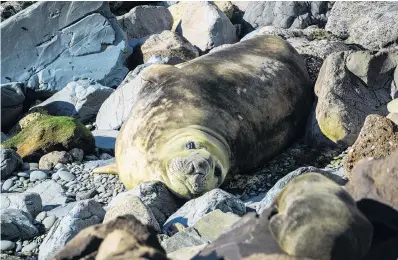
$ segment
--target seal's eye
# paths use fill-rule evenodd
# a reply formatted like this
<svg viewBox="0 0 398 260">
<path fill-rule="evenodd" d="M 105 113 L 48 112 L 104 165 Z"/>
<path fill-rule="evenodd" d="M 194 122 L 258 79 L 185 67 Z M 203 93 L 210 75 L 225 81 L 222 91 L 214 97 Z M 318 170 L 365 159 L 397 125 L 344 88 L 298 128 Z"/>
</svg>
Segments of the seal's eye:
<svg viewBox="0 0 398 260">
<path fill-rule="evenodd" d="M 221 177 L 222 173 L 222 171 L 220 167 L 218 166 L 215 167 L 214 175 L 217 177 Z"/>
<path fill-rule="evenodd" d="M 196 146 L 194 142 L 190 141 L 186 143 L 186 149 L 196 149 Z"/>
</svg>

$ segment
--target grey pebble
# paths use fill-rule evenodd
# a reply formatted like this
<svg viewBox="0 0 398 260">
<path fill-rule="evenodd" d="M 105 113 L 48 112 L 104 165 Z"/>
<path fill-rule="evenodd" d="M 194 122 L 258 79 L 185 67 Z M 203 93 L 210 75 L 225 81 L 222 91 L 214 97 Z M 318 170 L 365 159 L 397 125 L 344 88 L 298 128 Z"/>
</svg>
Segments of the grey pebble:
<svg viewBox="0 0 398 260">
<path fill-rule="evenodd" d="M 37 171 L 32 171 L 30 174 L 30 181 L 32 181 L 43 180 L 47 178 L 47 174 L 46 173 L 42 171 L 36 170 Z"/>
<path fill-rule="evenodd" d="M 56 217 L 54 216 L 49 216 L 45 218 L 42 222 L 42 223 L 44 226 L 46 230 L 48 230 L 52 227 L 56 220 Z"/>
<path fill-rule="evenodd" d="M 43 211 L 44 212 L 40 212 L 36 217 L 35 220 L 39 221 L 40 222 L 41 222 L 46 218 L 47 214 L 47 212 Z"/>
<path fill-rule="evenodd" d="M 31 242 L 33 243 L 30 243 L 22 248 L 22 253 L 29 253 L 31 252 L 38 247 L 38 244 L 35 242 Z"/>
<path fill-rule="evenodd" d="M 15 248 L 15 243 L 11 241 L 5 240 L 1 240 L 0 243 L 0 247 L 1 251 L 7 251 L 11 250 Z"/>
<path fill-rule="evenodd" d="M 58 172 L 59 176 L 61 179 L 69 182 L 74 180 L 76 178 L 75 175 L 74 175 L 68 171 L 58 171 L 57 174 Z"/>
<path fill-rule="evenodd" d="M 3 183 L 2 188 L 3 191 L 7 191 L 14 185 L 14 181 L 12 179 L 8 179 Z"/>
<path fill-rule="evenodd" d="M 54 169 L 58 170 L 65 167 L 65 165 L 61 163 L 57 163 L 54 168 Z"/>
<path fill-rule="evenodd" d="M 37 163 L 29 163 L 29 170 L 38 170 L 39 168 L 39 164 Z"/>
<path fill-rule="evenodd" d="M 53 174 L 52 177 L 53 180 L 59 180 L 60 178 L 58 172 L 57 172 Z"/>
<path fill-rule="evenodd" d="M 19 240 L 17 243 L 16 241 L 16 247 L 15 252 L 20 252 L 22 248 L 22 244 Z"/>
<path fill-rule="evenodd" d="M 22 177 L 29 178 L 29 173 L 25 172 L 19 172 L 18 171 L 17 176 Z"/>
</svg>

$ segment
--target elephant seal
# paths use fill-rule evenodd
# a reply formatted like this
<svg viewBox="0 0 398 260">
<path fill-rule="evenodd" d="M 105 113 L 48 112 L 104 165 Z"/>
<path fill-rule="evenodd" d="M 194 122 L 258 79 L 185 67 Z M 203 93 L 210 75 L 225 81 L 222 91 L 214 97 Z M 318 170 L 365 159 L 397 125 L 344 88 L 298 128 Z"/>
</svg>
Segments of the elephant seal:
<svg viewBox="0 0 398 260">
<path fill-rule="evenodd" d="M 312 104 L 312 97 L 308 74 L 303 61 L 298 53 L 290 44 L 276 36 L 258 36 L 175 66 L 169 65 L 154 65 L 146 69 L 138 76 L 141 83 L 134 88 L 134 96 L 129 117 L 124 123 L 117 137 L 115 151 L 116 165 L 98 169 L 94 172 L 119 172 L 121 180 L 129 190 L 144 181 L 157 180 L 165 183 L 177 196 L 188 199 L 198 196 L 221 185 L 228 174 L 249 172 L 277 154 L 294 140 L 300 128 L 304 125 Z"/>
<path fill-rule="evenodd" d="M 352 197 L 341 187 L 332 181 L 320 174 L 316 173 L 308 173 L 295 178 L 281 191 L 272 207 L 272 212 L 269 216 L 269 228 L 275 239 L 282 249 L 291 256 L 306 257 L 322 260 L 358 259 L 362 259 L 365 255 L 370 247 L 373 233 L 373 229 L 372 225 L 366 217 L 361 213 Z"/>
</svg>

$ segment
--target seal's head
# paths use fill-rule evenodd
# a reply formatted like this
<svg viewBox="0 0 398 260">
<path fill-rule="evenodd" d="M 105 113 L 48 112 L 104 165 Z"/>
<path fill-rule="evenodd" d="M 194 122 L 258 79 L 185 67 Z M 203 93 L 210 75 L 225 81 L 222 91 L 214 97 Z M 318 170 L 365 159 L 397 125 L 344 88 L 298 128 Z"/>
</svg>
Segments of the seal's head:
<svg viewBox="0 0 398 260">
<path fill-rule="evenodd" d="M 192 131 L 185 131 L 184 134 L 176 136 L 168 142 L 167 149 L 168 154 L 164 157 L 164 170 L 166 174 L 165 179 L 168 186 L 177 196 L 188 199 L 200 196 L 204 193 L 220 186 L 223 182 L 229 169 L 229 153 L 224 144 L 217 138 L 211 135 L 202 132 Z"/>
</svg>

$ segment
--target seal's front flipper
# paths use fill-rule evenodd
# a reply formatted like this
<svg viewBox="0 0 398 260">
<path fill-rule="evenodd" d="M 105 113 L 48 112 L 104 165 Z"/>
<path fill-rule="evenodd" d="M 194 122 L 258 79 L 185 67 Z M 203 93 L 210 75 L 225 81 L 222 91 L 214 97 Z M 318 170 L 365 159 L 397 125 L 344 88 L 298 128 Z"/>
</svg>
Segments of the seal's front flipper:
<svg viewBox="0 0 398 260">
<path fill-rule="evenodd" d="M 100 167 L 93 169 L 93 173 L 98 174 L 112 174 L 117 175 L 118 173 L 118 171 L 116 163 L 115 163 L 113 164 L 112 164 Z"/>
</svg>

